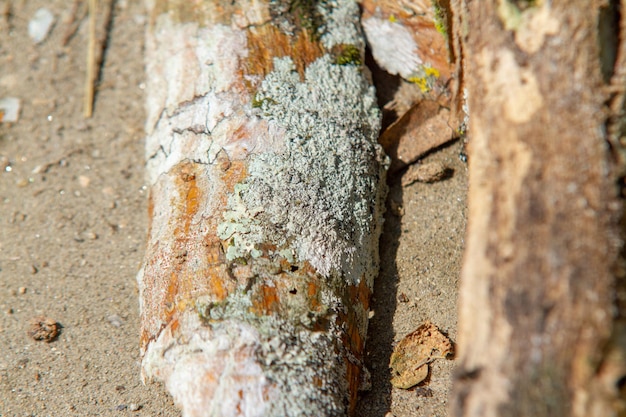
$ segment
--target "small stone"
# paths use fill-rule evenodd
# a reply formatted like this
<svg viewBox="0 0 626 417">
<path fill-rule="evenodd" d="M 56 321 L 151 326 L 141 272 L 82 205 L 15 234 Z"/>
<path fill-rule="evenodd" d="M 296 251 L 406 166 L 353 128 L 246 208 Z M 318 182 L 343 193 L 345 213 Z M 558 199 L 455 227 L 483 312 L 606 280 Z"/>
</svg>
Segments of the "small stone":
<svg viewBox="0 0 626 417">
<path fill-rule="evenodd" d="M 60 324 L 54 320 L 44 316 L 40 316 L 35 318 L 31 322 L 31 326 L 29 331 L 29 335 L 35 340 L 39 341 L 42 340 L 48 343 L 54 341 L 57 337 L 60 331 Z"/>
<path fill-rule="evenodd" d="M 79 183 L 81 187 L 85 188 L 89 186 L 90 182 L 90 178 L 86 176 L 82 175 L 81 174 L 78 178 Z"/>
<path fill-rule="evenodd" d="M 18 293 L 21 295 L 25 294 L 27 290 L 27 288 L 25 287 L 19 287 L 18 289 Z"/>
<path fill-rule="evenodd" d="M 135 404 L 133 403 L 129 405 L 129 410 L 132 411 L 139 411 L 142 407 L 141 405 Z"/>
<path fill-rule="evenodd" d="M 6 123 L 11 122 L 17 122 L 19 118 L 21 104 L 21 100 L 17 98 L 13 97 L 5 97 L 0 99 L 0 122 Z M 3 158 L 1 165 L 3 165 L 2 169 L 6 170 L 10 165 L 9 161 Z"/>
<path fill-rule="evenodd" d="M 123 323 L 123 319 L 119 316 L 120 315 L 114 314 L 107 317 L 107 321 L 109 321 L 109 323 L 115 327 L 120 327 Z"/>
<path fill-rule="evenodd" d="M 433 393 L 431 389 L 426 387 L 416 387 L 414 391 L 415 395 L 419 397 L 424 397 L 428 398 L 433 397 Z"/>
<path fill-rule="evenodd" d="M 28 27 L 28 32 L 30 36 L 34 43 L 38 44 L 44 41 L 48 35 L 54 23 L 55 18 L 51 11 L 45 8 L 39 8 L 35 13 L 33 17 L 29 22 Z"/>
<path fill-rule="evenodd" d="M 409 299 L 405 293 L 400 293 L 398 297 L 398 300 L 402 303 L 406 303 L 410 300 Z"/>
<path fill-rule="evenodd" d="M 402 217 L 404 214 L 404 209 L 402 205 L 396 201 L 392 199 L 390 201 L 390 210 L 393 215 L 397 217 Z"/>
<path fill-rule="evenodd" d="M 123 411 L 127 409 L 128 407 L 128 406 L 124 404 L 119 404 L 121 405 L 117 405 L 115 408 L 116 411 Z"/>
</svg>

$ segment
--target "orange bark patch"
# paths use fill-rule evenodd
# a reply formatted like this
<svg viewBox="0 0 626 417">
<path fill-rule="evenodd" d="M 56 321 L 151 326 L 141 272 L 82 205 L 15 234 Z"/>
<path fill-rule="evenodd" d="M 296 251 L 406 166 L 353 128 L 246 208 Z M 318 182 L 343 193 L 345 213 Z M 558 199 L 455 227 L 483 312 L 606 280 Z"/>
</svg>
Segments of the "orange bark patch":
<svg viewBox="0 0 626 417">
<path fill-rule="evenodd" d="M 285 34 L 273 25 L 264 25 L 256 28 L 251 28 L 248 32 L 247 44 L 249 53 L 247 60 L 243 64 L 244 72 L 249 75 L 257 75 L 263 77 L 273 70 L 273 58 L 278 57 L 291 57 L 300 76 L 303 77 L 305 68 L 311 63 L 324 54 L 324 48 L 318 41 L 313 39 L 310 33 L 306 30 L 300 30 L 295 36 Z"/>
<path fill-rule="evenodd" d="M 359 365 L 352 363 L 346 358 L 346 362 L 347 368 L 346 373 L 347 379 L 349 386 L 349 410 L 348 415 L 353 415 L 356 407 L 358 396 L 358 391 L 360 383 L 360 378 L 361 368 Z"/>
<path fill-rule="evenodd" d="M 199 201 L 202 197 L 201 192 L 197 185 L 196 178 L 196 164 L 189 162 L 183 162 L 173 168 L 175 179 L 175 183 L 178 189 L 179 197 L 177 200 L 179 206 L 175 212 L 173 219 L 177 226 L 174 233 L 176 238 L 186 241 L 190 228 L 191 222 L 197 213 L 199 205 Z"/>
<path fill-rule="evenodd" d="M 318 298 L 319 288 L 315 282 L 309 281 L 307 285 L 307 292 L 308 298 L 310 301 L 310 308 L 313 310 L 318 310 L 321 305 Z"/>
<path fill-rule="evenodd" d="M 268 315 L 279 312 L 280 307 L 280 299 L 277 288 L 272 286 L 272 287 L 265 285 L 261 285 L 252 300 L 252 306 L 251 311 L 258 315 Z"/>
<path fill-rule="evenodd" d="M 170 322 L 170 327 L 172 332 L 176 332 L 176 331 L 179 327 L 180 323 L 177 319 L 173 319 L 171 323 Z"/>
<path fill-rule="evenodd" d="M 215 297 L 218 301 L 222 301 L 227 297 L 228 293 L 227 289 L 224 287 L 223 282 L 224 277 L 223 277 L 218 273 L 211 273 L 209 279 L 209 284 L 211 292 Z"/>
<path fill-rule="evenodd" d="M 225 205 L 227 201 L 229 194 L 233 192 L 235 185 L 240 182 L 246 177 L 247 173 L 247 169 L 246 169 L 248 162 L 239 160 L 232 160 L 229 169 L 224 172 L 221 178 L 224 184 L 224 193 L 220 195 L 221 199 L 220 203 Z"/>
<path fill-rule="evenodd" d="M 365 281 L 362 277 L 358 286 L 348 286 L 348 294 L 350 298 L 351 305 L 359 304 L 362 305 L 365 310 L 369 310 L 369 303 L 371 294 L 371 290 Z"/>
</svg>

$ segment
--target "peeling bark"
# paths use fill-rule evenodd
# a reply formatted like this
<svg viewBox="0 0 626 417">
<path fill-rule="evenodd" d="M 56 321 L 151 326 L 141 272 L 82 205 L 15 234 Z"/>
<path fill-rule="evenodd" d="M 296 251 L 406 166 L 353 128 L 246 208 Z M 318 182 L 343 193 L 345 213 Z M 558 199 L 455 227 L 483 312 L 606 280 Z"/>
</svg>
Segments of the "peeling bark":
<svg viewBox="0 0 626 417">
<path fill-rule="evenodd" d="M 605 126 L 612 116 L 604 109 L 609 97 L 601 69 L 598 34 L 600 2 L 573 1 L 489 1 L 454 1 L 457 55 L 462 58 L 463 81 L 469 98 L 469 220 L 459 302 L 459 366 L 454 386 L 452 416 L 609 416 L 624 412 L 620 391 L 623 377 L 623 327 L 615 300 L 615 290 L 624 273 L 616 273 L 620 245 L 619 222 L 622 206 L 616 191 L 616 167 L 611 158 Z"/>
<path fill-rule="evenodd" d="M 378 239 L 381 231 L 386 158 L 376 140 L 380 122 L 373 91 L 362 65 L 364 44 L 358 22 L 358 6 L 350 0 L 337 0 L 318 5 L 306 2 L 148 1 L 150 20 L 146 44 L 147 82 L 147 169 L 150 186 L 150 227 L 145 261 L 138 276 L 141 305 L 142 377 L 163 380 L 185 416 L 335 416 L 352 414 L 362 373 L 362 363 L 372 282 L 378 271 Z"/>
</svg>

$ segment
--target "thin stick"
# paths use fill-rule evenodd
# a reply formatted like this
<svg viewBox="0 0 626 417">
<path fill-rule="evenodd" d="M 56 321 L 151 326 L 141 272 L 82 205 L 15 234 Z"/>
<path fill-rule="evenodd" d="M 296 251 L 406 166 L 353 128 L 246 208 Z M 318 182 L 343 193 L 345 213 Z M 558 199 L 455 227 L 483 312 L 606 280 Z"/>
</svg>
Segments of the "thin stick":
<svg viewBox="0 0 626 417">
<path fill-rule="evenodd" d="M 87 52 L 87 71 L 85 84 L 84 107 L 84 118 L 90 118 L 93 112 L 94 90 L 94 85 L 96 72 L 95 51 L 96 25 L 96 20 L 97 0 L 89 0 L 89 38 Z"/>
<path fill-rule="evenodd" d="M 65 24 L 66 29 L 61 42 L 61 46 L 66 46 L 76 33 L 79 27 L 81 22 L 85 15 L 85 9 L 81 7 L 80 13 L 81 15 L 78 19 L 77 15 L 79 14 L 79 7 L 83 4 L 83 0 L 74 0 L 69 18 Z"/>
</svg>

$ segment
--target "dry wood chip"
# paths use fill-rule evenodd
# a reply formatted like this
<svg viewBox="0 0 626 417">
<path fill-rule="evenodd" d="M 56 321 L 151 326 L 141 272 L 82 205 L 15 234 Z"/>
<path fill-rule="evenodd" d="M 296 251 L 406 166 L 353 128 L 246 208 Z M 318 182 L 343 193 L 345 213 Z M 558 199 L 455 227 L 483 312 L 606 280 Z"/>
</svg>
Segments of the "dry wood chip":
<svg viewBox="0 0 626 417">
<path fill-rule="evenodd" d="M 450 141 L 455 137 L 453 129 L 449 125 L 450 111 L 433 101 L 423 101 L 412 108 L 397 121 L 387 128 L 378 140 L 392 160 L 389 172 L 393 173 L 409 165 L 428 152 Z"/>
<path fill-rule="evenodd" d="M 31 322 L 31 326 L 29 331 L 29 335 L 35 340 L 39 341 L 42 340 L 49 343 L 56 339 L 60 331 L 60 324 L 54 320 L 50 318 L 44 316 L 40 316 L 35 318 Z"/>
<path fill-rule="evenodd" d="M 436 161 L 423 164 L 418 164 L 412 165 L 402 177 L 401 182 L 402 186 L 407 186 L 415 182 L 421 182 L 430 183 L 439 181 L 445 178 L 448 170 L 441 162 Z"/>
<path fill-rule="evenodd" d="M 429 321 L 421 325 L 414 331 L 403 338 L 395 347 L 390 360 L 390 367 L 392 370 L 392 375 L 391 384 L 397 388 L 408 389 L 422 382 L 428 375 L 428 364 L 436 359 L 444 358 L 453 351 L 452 344 L 448 337 L 442 334 L 437 327 Z"/>
</svg>

